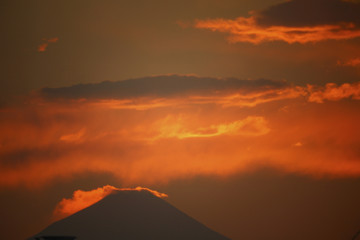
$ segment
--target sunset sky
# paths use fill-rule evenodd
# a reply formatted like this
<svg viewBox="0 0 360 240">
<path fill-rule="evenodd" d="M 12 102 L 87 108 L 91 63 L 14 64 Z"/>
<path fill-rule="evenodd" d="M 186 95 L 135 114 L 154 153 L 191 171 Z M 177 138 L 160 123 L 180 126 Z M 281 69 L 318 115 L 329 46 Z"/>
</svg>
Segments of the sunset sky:
<svg viewBox="0 0 360 240">
<path fill-rule="evenodd" d="M 360 227 L 360 0 L 218 0 L 148 1 L 42 0 L 18 1 L 4 0 L 0 4 L 1 47 L 0 97 L 0 239 L 24 239 L 40 231 L 52 222 L 103 198 L 113 189 L 141 187 L 159 191 L 171 204 L 216 231 L 234 240 L 281 239 L 304 240 L 320 240 L 351 239 Z"/>
</svg>

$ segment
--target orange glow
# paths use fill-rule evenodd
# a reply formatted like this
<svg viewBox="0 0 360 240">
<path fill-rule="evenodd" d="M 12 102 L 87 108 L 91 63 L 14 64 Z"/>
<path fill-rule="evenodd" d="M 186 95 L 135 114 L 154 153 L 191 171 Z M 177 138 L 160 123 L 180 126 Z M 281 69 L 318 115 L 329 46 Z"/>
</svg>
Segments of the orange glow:
<svg viewBox="0 0 360 240">
<path fill-rule="evenodd" d="M 154 140 L 164 138 L 176 138 L 180 139 L 191 138 L 200 138 L 213 137 L 223 135 L 233 135 L 254 136 L 258 136 L 266 134 L 271 130 L 266 126 L 266 121 L 263 117 L 251 116 L 247 117 L 246 119 L 240 120 L 226 124 L 212 125 L 208 127 L 203 127 L 192 130 L 186 130 L 186 123 L 184 119 L 171 117 L 169 116 L 164 119 L 156 123 L 157 127 L 154 127 L 160 130 L 160 134 L 152 139 Z"/>
<path fill-rule="evenodd" d="M 90 206 L 99 201 L 115 191 L 147 191 L 160 198 L 164 198 L 168 196 L 167 195 L 151 189 L 141 187 L 131 188 L 118 188 L 108 185 L 92 190 L 88 191 L 78 190 L 74 191 L 72 198 L 68 199 L 64 198 L 58 203 L 53 213 L 54 220 L 58 220 L 64 218 Z"/>
<path fill-rule="evenodd" d="M 39 52 L 43 52 L 46 51 L 47 47 L 48 47 L 48 43 L 43 43 L 38 46 L 38 50 Z"/>
<path fill-rule="evenodd" d="M 53 37 L 55 38 L 45 39 L 45 40 L 50 43 L 56 43 L 58 41 L 58 37 Z"/>
<path fill-rule="evenodd" d="M 37 52 L 42 52 L 46 51 L 49 44 L 50 43 L 56 43 L 59 39 L 56 37 L 48 39 L 45 38 L 41 39 L 45 42 L 41 44 L 40 44 L 37 49 L 39 51 Z"/>
<path fill-rule="evenodd" d="M 299 87 L 288 87 L 288 88 L 272 90 L 265 90 L 251 93 L 233 92 L 220 92 L 210 95 L 196 95 L 184 96 L 180 98 L 150 98 L 128 99 L 123 99 L 119 100 L 115 99 L 110 99 L 98 100 L 88 103 L 96 107 L 115 109 L 142 110 L 149 110 L 155 108 L 161 108 L 173 106 L 185 106 L 209 104 L 215 104 L 224 107 L 253 107 L 260 104 L 280 100 L 297 98 L 307 94 L 306 89 Z"/>
<path fill-rule="evenodd" d="M 328 40 L 335 40 L 350 39 L 360 37 L 360 30 L 356 29 L 354 24 L 351 23 L 335 25 L 324 25 L 304 27 L 271 26 L 267 27 L 258 25 L 254 16 L 248 18 L 240 17 L 234 20 L 224 19 L 202 20 L 196 20 L 194 27 L 200 29 L 208 29 L 212 31 L 217 31 L 231 34 L 229 35 L 229 41 L 234 43 L 239 42 L 247 42 L 255 44 L 271 41 L 283 41 L 290 44 L 295 43 L 299 43 L 303 44 L 311 42 L 318 42 Z"/>
<path fill-rule="evenodd" d="M 311 102 L 323 103 L 325 99 L 326 100 L 335 101 L 350 97 L 354 99 L 360 100 L 360 82 L 356 82 L 358 83 L 348 84 L 350 83 L 345 83 L 339 86 L 333 83 L 330 83 L 326 84 L 325 88 L 323 88 L 317 89 L 312 86 L 308 86 L 310 94 L 309 99 L 310 103 Z"/>
<path fill-rule="evenodd" d="M 300 87 L 296 86 L 280 90 L 265 90 L 252 93 L 219 92 L 212 96 L 208 94 L 196 94 L 164 99 L 161 105 L 156 97 L 150 98 L 114 100 L 109 99 L 89 100 L 50 101 L 34 99 L 23 106 L 4 108 L 0 110 L 0 186 L 25 186 L 29 188 L 38 188 L 56 181 L 74 179 L 84 173 L 112 174 L 124 186 L 166 183 L 175 179 L 187 178 L 200 175 L 226 176 L 267 166 L 286 172 L 292 172 L 314 176 L 336 176 L 343 177 L 360 175 L 360 165 L 358 153 L 358 147 L 360 132 L 360 114 L 358 110 L 360 82 L 340 85 L 328 84 L 323 87 L 316 86 Z M 339 101 L 346 97 L 349 101 Z M 242 101 L 247 103 L 236 104 Z"/>
<path fill-rule="evenodd" d="M 113 192 L 117 188 L 108 185 L 101 188 L 98 188 L 90 191 L 86 191 L 78 190 L 74 192 L 72 197 L 71 199 L 67 199 L 65 198 L 60 201 L 56 207 L 53 214 L 54 215 L 56 219 L 62 218 L 68 216 L 85 208 L 99 201 L 105 197 Z"/>
<path fill-rule="evenodd" d="M 71 134 L 64 135 L 60 137 L 60 140 L 63 141 L 73 142 L 77 142 L 81 141 L 81 139 L 85 133 L 85 129 L 81 129 L 81 130 L 75 133 Z"/>
<path fill-rule="evenodd" d="M 337 63 L 338 65 L 343 66 L 348 66 L 355 67 L 360 66 L 360 58 L 354 58 L 343 62 L 339 61 Z"/>
</svg>

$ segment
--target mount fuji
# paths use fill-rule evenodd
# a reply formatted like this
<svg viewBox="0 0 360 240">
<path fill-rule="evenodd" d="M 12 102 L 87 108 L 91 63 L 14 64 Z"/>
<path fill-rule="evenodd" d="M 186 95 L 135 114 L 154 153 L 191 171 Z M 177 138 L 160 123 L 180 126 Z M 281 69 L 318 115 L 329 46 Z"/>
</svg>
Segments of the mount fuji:
<svg viewBox="0 0 360 240">
<path fill-rule="evenodd" d="M 96 203 L 70 216 L 56 222 L 52 224 L 28 240 L 41 239 L 69 239 L 84 240 L 118 240 L 122 239 L 131 240 L 153 239 L 162 240 L 228 240 L 230 239 L 212 230 L 190 217 L 162 199 L 145 190 L 137 191 L 130 190 L 128 191 L 114 191 L 109 195 Z"/>
</svg>

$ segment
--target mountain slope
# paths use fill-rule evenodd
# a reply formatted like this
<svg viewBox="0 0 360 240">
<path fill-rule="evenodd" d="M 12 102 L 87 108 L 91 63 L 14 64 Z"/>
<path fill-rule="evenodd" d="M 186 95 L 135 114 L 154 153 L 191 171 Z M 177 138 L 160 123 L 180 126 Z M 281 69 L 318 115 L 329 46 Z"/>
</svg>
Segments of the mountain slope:
<svg viewBox="0 0 360 240">
<path fill-rule="evenodd" d="M 216 240 L 226 240 L 227 238 L 215 232 L 188 216 L 171 205 L 164 200 L 155 196 L 147 191 L 116 191 L 95 204 L 68 217 L 52 224 L 41 232 L 35 235 L 32 239 L 41 236 L 69 235 L 76 236 L 78 240 L 93 240 L 105 239 L 109 240 L 116 239 L 144 239 L 189 240 L 193 239 L 199 240 L 203 239 Z"/>
</svg>

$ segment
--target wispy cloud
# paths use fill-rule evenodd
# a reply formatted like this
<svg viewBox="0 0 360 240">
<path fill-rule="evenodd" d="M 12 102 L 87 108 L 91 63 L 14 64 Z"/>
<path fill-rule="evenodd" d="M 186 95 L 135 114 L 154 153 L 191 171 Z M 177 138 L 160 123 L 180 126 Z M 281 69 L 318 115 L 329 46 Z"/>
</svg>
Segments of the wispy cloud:
<svg viewBox="0 0 360 240">
<path fill-rule="evenodd" d="M 56 43 L 58 41 L 58 37 L 54 37 L 56 38 L 49 38 L 51 39 L 43 38 L 42 41 L 44 42 L 39 45 L 37 50 L 39 51 L 37 52 L 42 52 L 46 51 L 49 44 L 50 43 Z"/>
<path fill-rule="evenodd" d="M 360 66 L 360 57 L 358 58 L 354 58 L 344 61 L 340 61 L 340 59 L 337 63 L 337 65 L 341 66 L 345 66 L 356 67 Z"/>
<path fill-rule="evenodd" d="M 74 191 L 72 198 L 66 199 L 68 198 L 63 198 L 57 205 L 54 210 L 53 215 L 54 220 L 58 220 L 73 214 L 101 200 L 107 196 L 117 191 L 145 191 L 149 192 L 158 197 L 163 198 L 167 197 L 167 195 L 151 189 L 141 187 L 131 188 L 118 188 L 108 185 L 101 187 L 88 191 L 78 190 Z"/>
<path fill-rule="evenodd" d="M 325 100 L 332 101 L 336 101 L 347 98 L 351 98 L 356 100 L 360 100 L 360 82 L 357 82 L 352 84 L 346 83 L 345 83 L 339 86 L 334 83 L 329 83 L 324 86 L 326 87 L 316 87 L 309 85 L 309 90 L 310 94 L 308 100 L 311 102 L 323 103 Z"/>
<path fill-rule="evenodd" d="M 254 136 L 258 136 L 262 135 L 267 134 L 270 130 L 267 125 L 266 121 L 263 117 L 255 116 L 248 116 L 247 118 L 233 122 L 220 124 L 216 125 L 212 125 L 208 127 L 203 126 L 199 128 L 191 129 L 186 129 L 186 121 L 191 121 L 191 119 L 184 119 L 180 117 L 174 118 L 174 116 L 168 116 L 155 124 L 159 130 L 159 135 L 155 136 L 152 140 L 155 140 L 163 138 L 176 138 L 180 139 L 193 138 L 206 138 L 224 135 L 233 135 Z"/>
<path fill-rule="evenodd" d="M 0 186 L 14 186 L 41 187 L 55 180 L 69 180 L 86 173 L 113 175 L 123 186 L 165 183 L 175 179 L 203 175 L 227 176 L 265 166 L 275 168 L 285 172 L 293 172 L 314 176 L 360 176 L 359 150 L 360 134 L 358 107 L 360 103 L 360 83 L 349 83 L 338 85 L 331 83 L 321 86 L 294 86 L 281 82 L 260 80 L 254 81 L 191 78 L 187 79 L 174 76 L 147 78 L 147 88 L 131 88 L 132 84 L 145 81 L 135 79 L 122 82 L 112 82 L 55 89 L 46 89 L 27 100 L 26 104 L 0 109 Z M 174 84 L 181 88 L 170 88 Z M 163 82 L 164 89 L 158 90 Z"/>
<path fill-rule="evenodd" d="M 240 42 L 247 42 L 255 44 L 259 44 L 264 42 L 279 41 L 285 42 L 290 44 L 297 43 L 303 44 L 319 42 L 329 40 L 340 40 L 351 39 L 360 37 L 358 13 L 360 9 L 360 4 L 351 2 L 346 2 L 339 0 L 315 0 L 311 1 L 307 0 L 292 0 L 272 6 L 262 11 L 252 11 L 250 17 L 239 17 L 235 19 L 224 19 L 220 18 L 216 19 L 198 20 L 195 21 L 194 27 L 200 29 L 206 29 L 229 34 L 228 40 L 233 43 Z"/>
<path fill-rule="evenodd" d="M 335 25 L 324 25 L 301 27 L 275 26 L 262 26 L 257 23 L 255 17 L 243 18 L 245 17 L 240 17 L 234 20 L 224 19 L 202 20 L 196 20 L 194 27 L 200 29 L 207 29 L 220 32 L 227 33 L 229 34 L 228 40 L 233 43 L 240 42 L 247 42 L 255 44 L 274 41 L 282 41 L 290 44 L 295 43 L 299 43 L 303 44 L 313 42 L 318 42 L 328 40 L 337 40 L 350 39 L 360 37 L 360 30 L 356 28 L 354 24 L 351 23 Z"/>
</svg>

